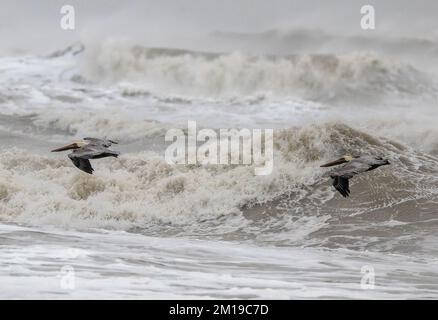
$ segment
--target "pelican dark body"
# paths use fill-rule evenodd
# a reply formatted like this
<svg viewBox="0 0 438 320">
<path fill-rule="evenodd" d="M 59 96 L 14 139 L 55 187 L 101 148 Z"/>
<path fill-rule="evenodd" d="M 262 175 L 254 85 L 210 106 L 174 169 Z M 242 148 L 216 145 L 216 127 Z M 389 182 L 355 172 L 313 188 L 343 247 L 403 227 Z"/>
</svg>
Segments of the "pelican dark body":
<svg viewBox="0 0 438 320">
<path fill-rule="evenodd" d="M 349 179 L 358 174 L 369 171 L 373 170 L 381 166 L 391 164 L 388 160 L 381 157 L 365 156 L 350 156 L 348 155 L 329 163 L 320 166 L 323 167 L 329 167 L 342 164 L 347 162 L 347 164 L 333 172 L 332 172 L 330 176 L 333 180 L 333 185 L 338 192 L 344 197 L 348 197 L 350 194 L 349 183 Z"/>
</svg>

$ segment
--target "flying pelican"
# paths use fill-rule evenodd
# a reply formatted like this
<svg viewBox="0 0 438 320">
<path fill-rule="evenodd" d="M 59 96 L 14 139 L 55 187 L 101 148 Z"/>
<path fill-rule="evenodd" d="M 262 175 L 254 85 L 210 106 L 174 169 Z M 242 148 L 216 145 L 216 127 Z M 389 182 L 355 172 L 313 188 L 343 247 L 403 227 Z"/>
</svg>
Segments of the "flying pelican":
<svg viewBox="0 0 438 320">
<path fill-rule="evenodd" d="M 120 152 L 107 149 L 113 144 L 117 144 L 117 142 L 110 140 L 106 140 L 88 137 L 81 140 L 76 141 L 70 144 L 60 148 L 52 150 L 51 152 L 59 152 L 69 150 L 74 150 L 68 156 L 76 167 L 83 171 L 87 173 L 92 174 L 94 170 L 91 165 L 89 159 L 98 159 L 108 157 L 119 157 Z"/>
<path fill-rule="evenodd" d="M 381 157 L 365 156 L 355 156 L 347 155 L 337 160 L 321 165 L 321 167 L 328 167 L 342 164 L 347 162 L 347 164 L 333 172 L 330 176 L 333 180 L 333 185 L 340 193 L 344 197 L 348 197 L 350 194 L 349 183 L 349 179 L 353 177 L 354 175 L 373 170 L 381 166 L 391 164 L 388 160 Z"/>
</svg>

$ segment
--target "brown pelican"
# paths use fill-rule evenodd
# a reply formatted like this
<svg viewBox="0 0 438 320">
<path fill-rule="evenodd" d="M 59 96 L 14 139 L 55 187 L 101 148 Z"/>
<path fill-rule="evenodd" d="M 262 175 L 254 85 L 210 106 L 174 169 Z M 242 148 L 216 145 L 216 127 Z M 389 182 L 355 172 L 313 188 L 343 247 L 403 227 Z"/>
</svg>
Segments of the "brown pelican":
<svg viewBox="0 0 438 320">
<path fill-rule="evenodd" d="M 333 180 L 333 185 L 340 193 L 344 197 L 348 197 L 350 194 L 349 183 L 349 179 L 353 177 L 354 175 L 373 170 L 381 166 L 390 164 L 388 160 L 381 157 L 365 156 L 355 156 L 347 155 L 332 162 L 320 166 L 323 167 L 328 167 L 337 165 L 347 163 L 346 165 L 333 172 L 330 176 Z"/>
<path fill-rule="evenodd" d="M 87 137 L 81 140 L 72 143 L 63 147 L 55 149 L 50 152 L 57 152 L 69 150 L 74 150 L 68 156 L 76 167 L 83 171 L 87 173 L 92 174 L 94 170 L 91 165 L 89 159 L 98 159 L 106 157 L 119 157 L 120 152 L 108 149 L 112 144 L 116 144 L 118 143 L 111 140 L 107 140 L 92 138 Z"/>
</svg>

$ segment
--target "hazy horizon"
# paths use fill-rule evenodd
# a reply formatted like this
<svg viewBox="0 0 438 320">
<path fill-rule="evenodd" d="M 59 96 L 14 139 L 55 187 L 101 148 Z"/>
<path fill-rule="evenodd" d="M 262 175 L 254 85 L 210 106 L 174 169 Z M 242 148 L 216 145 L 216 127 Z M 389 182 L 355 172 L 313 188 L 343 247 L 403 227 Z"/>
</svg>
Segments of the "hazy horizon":
<svg viewBox="0 0 438 320">
<path fill-rule="evenodd" d="M 207 1 L 193 0 L 181 2 L 173 1 L 106 1 L 100 0 L 91 2 L 75 1 L 15 1 L 8 0 L 0 2 L 0 35 L 3 41 L 0 53 L 35 52 L 42 53 L 60 48 L 74 42 L 93 43 L 114 39 L 119 39 L 141 45 L 153 47 L 175 47 L 201 49 L 205 50 L 225 48 L 232 50 L 233 46 L 218 44 L 216 39 L 209 37 L 216 32 L 257 34 L 268 30 L 289 31 L 312 30 L 329 35 L 376 37 L 400 37 L 426 39 L 435 38 L 438 33 L 438 27 L 434 14 L 438 8 L 438 3 L 427 1 L 350 1 L 301 1 L 277 0 L 268 2 L 260 0 L 226 1 Z M 376 30 L 365 31 L 360 28 L 360 7 L 365 4 L 372 4 L 376 9 Z M 76 12 L 76 29 L 67 31 L 60 28 L 59 22 L 61 18 L 60 9 L 65 4 L 73 5 Z"/>
</svg>

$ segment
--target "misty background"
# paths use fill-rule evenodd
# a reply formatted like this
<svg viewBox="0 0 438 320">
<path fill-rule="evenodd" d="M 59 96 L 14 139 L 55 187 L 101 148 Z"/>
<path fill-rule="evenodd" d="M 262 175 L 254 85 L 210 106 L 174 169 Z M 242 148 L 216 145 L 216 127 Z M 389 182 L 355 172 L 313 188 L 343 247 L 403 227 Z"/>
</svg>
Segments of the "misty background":
<svg viewBox="0 0 438 320">
<path fill-rule="evenodd" d="M 387 51 L 415 51 L 415 46 L 403 44 L 401 40 L 414 39 L 424 45 L 430 46 L 430 52 L 435 53 L 434 41 L 438 34 L 436 18 L 438 3 L 433 1 L 331 1 L 257 0 L 223 1 L 201 0 L 177 1 L 164 0 L 158 1 L 117 1 L 113 0 L 79 1 L 23 1 L 4 0 L 0 4 L 0 36 L 2 43 L 0 50 L 1 55 L 29 53 L 46 53 L 78 41 L 88 46 L 110 40 L 127 41 L 147 47 L 166 47 L 212 51 L 230 51 L 237 50 L 260 53 L 279 53 L 283 54 L 306 51 L 321 52 L 348 51 L 352 48 L 375 50 L 392 45 Z M 374 5 L 376 14 L 376 30 L 361 30 L 360 25 L 360 7 L 366 4 Z M 76 17 L 76 30 L 62 30 L 60 26 L 61 7 L 68 4 L 74 6 Z"/>
</svg>

